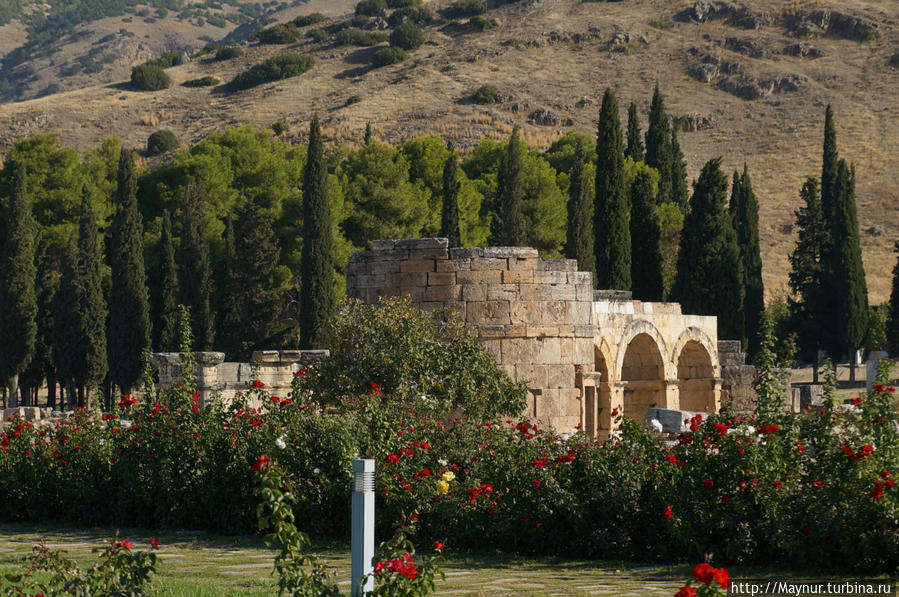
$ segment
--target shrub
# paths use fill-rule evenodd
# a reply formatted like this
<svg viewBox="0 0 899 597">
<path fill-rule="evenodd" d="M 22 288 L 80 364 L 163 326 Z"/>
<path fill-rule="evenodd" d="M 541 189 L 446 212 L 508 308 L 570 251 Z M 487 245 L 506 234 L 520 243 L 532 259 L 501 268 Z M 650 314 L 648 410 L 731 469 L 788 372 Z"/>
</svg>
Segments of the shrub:
<svg viewBox="0 0 899 597">
<path fill-rule="evenodd" d="M 303 15 L 296 17 L 293 21 L 294 26 L 299 27 L 304 27 L 308 26 L 322 22 L 325 18 L 322 13 L 315 12 L 308 15 Z"/>
<path fill-rule="evenodd" d="M 348 97 L 345 103 L 345 106 L 347 106 L 360 102 L 362 98 L 358 95 L 353 95 Z"/>
<path fill-rule="evenodd" d="M 388 37 L 385 33 L 361 30 L 361 29 L 350 28 L 344 29 L 338 32 L 335 37 L 335 44 L 340 45 L 372 46 L 386 41 Z"/>
<path fill-rule="evenodd" d="M 363 15 L 355 15 L 350 19 L 349 23 L 349 27 L 362 28 L 368 25 L 371 21 L 371 17 Z"/>
<path fill-rule="evenodd" d="M 151 156 L 159 155 L 179 148 L 179 141 L 176 135 L 171 131 L 167 129 L 162 129 L 156 131 L 150 135 L 147 141 L 147 154 Z"/>
<path fill-rule="evenodd" d="M 159 58 L 147 62 L 144 64 L 157 66 L 161 68 L 169 68 L 176 65 L 181 58 L 186 53 L 182 50 L 171 50 L 162 54 Z"/>
<path fill-rule="evenodd" d="M 329 37 L 328 32 L 324 29 L 315 29 L 317 30 L 312 30 L 307 33 L 307 36 L 311 38 L 315 42 L 320 43 L 326 41 Z"/>
<path fill-rule="evenodd" d="M 293 43 L 300 40 L 302 36 L 299 30 L 291 24 L 279 24 L 272 27 L 262 30 L 255 34 L 255 39 L 261 44 L 284 44 Z"/>
<path fill-rule="evenodd" d="M 134 67 L 131 74 L 131 84 L 138 89 L 148 91 L 154 91 L 168 88 L 171 84 L 171 79 L 161 66 L 146 63 L 141 65 Z"/>
<path fill-rule="evenodd" d="M 424 40 L 421 29 L 414 23 L 410 22 L 406 22 L 394 30 L 389 36 L 390 45 L 401 48 L 405 50 L 413 50 L 421 46 Z"/>
<path fill-rule="evenodd" d="M 362 0 L 355 6 L 355 14 L 358 15 L 375 16 L 381 11 L 387 9 L 387 4 L 385 0 Z"/>
<path fill-rule="evenodd" d="M 204 77 L 192 79 L 184 81 L 181 85 L 185 87 L 205 87 L 218 85 L 220 82 L 220 80 L 212 76 L 204 76 Z"/>
<path fill-rule="evenodd" d="M 393 9 L 400 9 L 412 7 L 416 7 L 421 6 L 423 0 L 387 0 L 387 7 Z"/>
<path fill-rule="evenodd" d="M 469 19 L 469 26 L 477 31 L 484 31 L 496 27 L 497 23 L 495 19 L 487 18 L 481 15 L 477 15 Z"/>
<path fill-rule="evenodd" d="M 407 21 L 413 22 L 419 25 L 427 25 L 433 21 L 433 14 L 429 8 L 422 6 L 415 6 L 413 7 L 402 8 L 395 11 L 388 17 L 388 21 L 391 26 L 397 26 Z"/>
<path fill-rule="evenodd" d="M 289 131 L 288 125 L 282 121 L 277 121 L 270 126 L 275 135 L 280 136 Z"/>
<path fill-rule="evenodd" d="M 456 0 L 451 6 L 446 9 L 446 16 L 450 18 L 458 18 L 469 17 L 486 13 L 488 9 L 485 0 Z"/>
<path fill-rule="evenodd" d="M 227 91 L 234 92 L 250 88 L 265 83 L 284 79 L 300 75 L 314 66 L 314 59 L 307 55 L 285 54 L 264 61 L 239 74 L 227 84 Z"/>
<path fill-rule="evenodd" d="M 238 46 L 227 46 L 217 50 L 215 56 L 215 60 L 220 61 L 227 60 L 239 57 L 243 55 L 243 49 Z"/>
<path fill-rule="evenodd" d="M 495 85 L 489 84 L 485 84 L 478 88 L 476 92 L 473 95 L 473 99 L 476 103 L 481 104 L 499 103 L 502 100 L 498 89 Z"/>
<path fill-rule="evenodd" d="M 383 48 L 374 53 L 372 60 L 372 65 L 376 68 L 378 68 L 400 62 L 407 58 L 407 54 L 401 47 L 392 46 L 391 47 Z"/>
</svg>

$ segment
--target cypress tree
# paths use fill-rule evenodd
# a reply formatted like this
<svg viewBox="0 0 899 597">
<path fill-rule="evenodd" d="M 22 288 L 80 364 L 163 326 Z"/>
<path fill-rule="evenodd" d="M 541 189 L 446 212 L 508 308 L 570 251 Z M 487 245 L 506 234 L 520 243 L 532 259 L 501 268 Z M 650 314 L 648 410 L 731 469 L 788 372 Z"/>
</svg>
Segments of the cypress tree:
<svg viewBox="0 0 899 597">
<path fill-rule="evenodd" d="M 617 101 L 611 89 L 607 87 L 603 99 L 598 126 L 594 216 L 597 287 L 627 290 L 631 289 L 631 240 L 629 223 L 630 209 L 624 171 L 624 150 Z"/>
<path fill-rule="evenodd" d="M 224 235 L 225 254 L 222 289 L 220 297 L 220 315 L 217 320 L 218 326 L 217 341 L 218 347 L 225 352 L 228 359 L 236 359 L 242 350 L 240 333 L 241 315 L 240 297 L 241 284 L 236 244 L 234 230 L 233 218 L 229 217 L 226 222 Z"/>
<path fill-rule="evenodd" d="M 105 326 L 107 311 L 102 288 L 101 262 L 102 258 L 98 240 L 98 231 L 96 217 L 93 210 L 91 193 L 86 184 L 83 188 L 83 195 L 77 247 L 77 265 L 75 273 L 75 281 L 70 291 L 75 293 L 78 308 L 75 320 L 70 323 L 78 329 L 77 359 L 74 369 L 74 379 L 79 389 L 79 405 L 86 406 L 83 393 L 84 389 L 98 383 L 105 377 L 108 368 Z"/>
<path fill-rule="evenodd" d="M 681 303 L 684 312 L 718 316 L 718 336 L 722 339 L 743 339 L 744 329 L 742 270 L 739 248 L 727 206 L 727 179 L 720 169 L 720 158 L 715 158 L 706 163 L 694 188 L 690 211 L 686 216 L 682 233 L 677 266 L 677 273 L 672 293 L 674 299 Z"/>
<path fill-rule="evenodd" d="M 628 110 L 627 143 L 625 154 L 626 157 L 631 157 L 636 162 L 644 161 L 644 147 L 641 133 L 637 106 L 635 102 L 630 102 Z"/>
<path fill-rule="evenodd" d="M 326 329 L 335 307 L 334 272 L 334 248 L 330 207 L 327 188 L 328 174 L 322 143 L 319 119 L 315 115 L 310 126 L 309 147 L 304 171 L 303 186 L 303 199 L 304 229 L 301 262 L 302 278 L 300 316 L 300 347 L 305 348 L 321 348 L 327 346 Z"/>
<path fill-rule="evenodd" d="M 373 132 L 372 127 L 370 121 L 366 125 L 364 136 L 364 143 L 366 146 L 371 145 L 374 141 Z"/>
<path fill-rule="evenodd" d="M 143 257 L 142 224 L 136 197 L 136 178 L 133 153 L 122 148 L 119 162 L 117 188 L 115 194 L 115 213 L 112 225 L 110 243 L 107 250 L 111 271 L 107 344 L 110 380 L 124 393 L 128 393 L 141 376 L 143 369 L 143 354 L 150 344 L 150 329 L 148 295 Z"/>
<path fill-rule="evenodd" d="M 889 346 L 890 354 L 894 357 L 899 354 L 899 258 L 898 258 L 893 270 L 893 275 L 886 334 L 889 342 Z M 895 252 L 899 255 L 899 241 L 896 241 L 894 245 Z"/>
<path fill-rule="evenodd" d="M 828 103 L 825 113 L 821 186 L 821 200 L 824 217 L 826 222 L 833 222 L 836 199 L 836 188 L 838 173 L 838 156 L 835 125 L 832 108 Z"/>
<path fill-rule="evenodd" d="M 20 377 L 20 387 L 27 385 L 34 390 L 34 395 L 46 379 L 47 386 L 47 406 L 53 408 L 56 404 L 56 377 L 52 359 L 54 314 L 53 309 L 53 300 L 59 285 L 59 268 L 57 259 L 47 253 L 47 242 L 39 242 L 36 252 L 37 275 L 36 287 L 38 311 L 37 322 L 37 332 L 34 355 L 29 365 Z M 31 403 L 37 405 L 36 400 Z"/>
<path fill-rule="evenodd" d="M 791 316 L 797 325 L 801 345 L 806 353 L 810 355 L 814 362 L 814 381 L 818 379 L 818 352 L 824 345 L 823 324 L 827 315 L 827 291 L 824 284 L 825 276 L 825 264 L 823 260 L 824 244 L 827 236 L 817 180 L 809 176 L 799 193 L 804 205 L 795 214 L 798 239 L 796 247 L 790 255 L 791 270 L 789 276 L 789 287 L 795 298 L 790 302 Z"/>
<path fill-rule="evenodd" d="M 678 140 L 676 128 L 672 127 L 671 131 L 670 146 L 670 157 L 671 161 L 670 180 L 670 201 L 676 203 L 680 208 L 682 213 L 686 214 L 689 210 L 689 202 L 687 180 L 686 162 Z"/>
<path fill-rule="evenodd" d="M 275 272 L 278 262 L 279 248 L 273 233 L 275 218 L 252 198 L 248 198 L 237 208 L 233 232 L 236 261 L 235 298 L 239 319 L 235 330 L 240 343 L 239 358 L 249 358 L 253 350 L 267 349 L 282 343 L 283 327 L 279 307 L 279 292 L 276 286 Z"/>
<path fill-rule="evenodd" d="M 582 138 L 578 138 L 575 149 L 574 160 L 570 173 L 569 186 L 569 195 L 567 205 L 567 224 L 565 254 L 567 258 L 577 260 L 579 270 L 591 272 L 596 279 L 595 264 L 593 206 L 590 200 L 588 187 L 589 181 L 585 173 L 586 152 Z"/>
<path fill-rule="evenodd" d="M 178 294 L 179 290 L 175 252 L 171 229 L 171 218 L 168 210 L 164 210 L 162 220 L 162 228 L 159 246 L 159 252 L 161 256 L 161 278 L 156 299 L 157 315 L 155 319 L 157 323 L 156 330 L 158 330 L 155 345 L 158 351 L 169 352 L 178 351 Z"/>
<path fill-rule="evenodd" d="M 519 128 L 515 126 L 502 159 L 498 176 L 497 207 L 494 217 L 491 244 L 501 246 L 521 246 L 527 237 L 527 224 L 523 209 L 524 198 L 523 175 L 524 146 L 519 139 Z"/>
<path fill-rule="evenodd" d="M 671 198 L 671 173 L 672 169 L 671 146 L 671 135 L 669 119 L 665 111 L 664 99 L 656 82 L 650 107 L 648 127 L 645 144 L 646 150 L 644 162 L 651 167 L 655 168 L 660 174 L 659 188 L 657 198 L 659 204 L 669 202 Z"/>
<path fill-rule="evenodd" d="M 203 195 L 201 189 L 195 184 L 190 184 L 185 191 L 183 202 L 181 240 L 176 256 L 179 270 L 180 303 L 188 307 L 190 312 L 192 331 L 195 347 L 201 350 L 210 350 L 213 344 L 214 334 L 214 318 L 211 307 L 212 291 L 212 282 L 208 243 L 206 236 L 205 216 L 203 212 Z M 177 311 L 173 315 L 177 320 Z"/>
<path fill-rule="evenodd" d="M 65 388 L 70 407 L 75 405 L 73 399 L 74 387 L 77 383 L 79 342 L 81 341 L 78 295 L 73 290 L 78 282 L 77 268 L 78 258 L 77 237 L 72 234 L 61 260 L 61 278 L 53 302 L 54 319 L 52 353 L 53 364 L 61 383 Z"/>
<path fill-rule="evenodd" d="M 37 296 L 35 286 L 36 275 L 35 260 L 35 226 L 31 204 L 26 194 L 26 176 L 24 167 L 20 164 L 16 170 L 11 198 L 7 215 L 6 234 L 0 270 L 0 371 L 4 380 L 8 382 L 10 406 L 17 407 L 18 387 L 18 376 L 29 364 L 34 354 L 37 331 Z"/>
<path fill-rule="evenodd" d="M 835 309 L 832 320 L 836 325 L 830 344 L 830 352 L 833 357 L 845 350 L 850 354 L 850 380 L 854 381 L 855 368 L 852 356 L 864 337 L 867 328 L 868 302 L 866 282 L 860 246 L 855 197 L 855 176 L 854 165 L 851 170 L 842 158 L 838 163 L 836 184 L 833 189 L 834 198 L 833 219 L 830 223 L 830 262 L 828 266 L 832 283 L 829 287 Z"/>
<path fill-rule="evenodd" d="M 743 273 L 743 287 L 745 292 L 744 307 L 745 322 L 744 327 L 748 341 L 748 354 L 753 357 L 759 349 L 759 324 L 764 308 L 764 291 L 762 277 L 762 265 L 760 253 L 758 225 L 758 205 L 748 173 L 748 168 L 745 164 L 741 177 L 735 170 L 731 198 L 730 211 L 739 246 Z"/>
<path fill-rule="evenodd" d="M 632 247 L 632 263 L 631 268 L 633 284 L 632 289 L 634 299 L 646 301 L 662 301 L 664 292 L 661 246 L 661 229 L 653 195 L 653 181 L 651 175 L 644 170 L 638 173 L 631 187 L 631 219 L 630 224 Z"/>
<path fill-rule="evenodd" d="M 454 150 L 447 158 L 444 164 L 442 183 L 442 204 L 440 236 L 448 239 L 450 248 L 462 246 L 459 220 L 458 196 L 461 185 L 458 179 L 458 157 Z"/>
</svg>

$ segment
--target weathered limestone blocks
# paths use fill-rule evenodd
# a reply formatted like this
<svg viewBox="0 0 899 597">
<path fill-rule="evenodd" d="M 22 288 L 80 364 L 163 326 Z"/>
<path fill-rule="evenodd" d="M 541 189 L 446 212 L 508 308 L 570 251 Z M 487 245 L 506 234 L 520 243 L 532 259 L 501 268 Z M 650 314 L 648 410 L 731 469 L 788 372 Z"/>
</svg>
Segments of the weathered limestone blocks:
<svg viewBox="0 0 899 597">
<path fill-rule="evenodd" d="M 719 359 L 721 366 L 722 389 L 733 406 L 736 412 L 743 414 L 748 414 L 755 411 L 757 404 L 757 398 L 752 387 L 756 374 L 756 367 L 745 364 L 745 356 L 741 349 L 740 341 L 720 340 L 718 344 Z"/>
</svg>

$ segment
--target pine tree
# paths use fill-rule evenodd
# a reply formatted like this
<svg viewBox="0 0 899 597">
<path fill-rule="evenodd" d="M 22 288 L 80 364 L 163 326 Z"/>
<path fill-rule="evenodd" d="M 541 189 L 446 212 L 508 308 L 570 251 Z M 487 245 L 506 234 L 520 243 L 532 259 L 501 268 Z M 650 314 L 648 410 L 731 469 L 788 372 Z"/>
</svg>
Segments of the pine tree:
<svg viewBox="0 0 899 597">
<path fill-rule="evenodd" d="M 598 287 L 625 290 L 631 289 L 631 240 L 629 223 L 630 209 L 624 171 L 624 150 L 617 101 L 611 89 L 606 88 L 600 112 L 596 152 L 597 152 L 594 217 L 597 282 Z"/>
<path fill-rule="evenodd" d="M 159 244 L 159 253 L 161 257 L 161 276 L 156 299 L 156 330 L 158 330 L 155 346 L 158 351 L 171 352 L 178 350 L 178 294 L 179 290 L 176 260 L 171 228 L 171 218 L 168 210 L 164 210 L 162 220 L 162 229 Z"/>
<path fill-rule="evenodd" d="M 524 147 L 519 138 L 519 128 L 515 127 L 511 136 L 498 173 L 498 184 L 496 208 L 493 224 L 493 233 L 491 237 L 491 244 L 499 246 L 521 246 L 527 237 L 526 219 L 523 210 L 524 205 L 523 174 Z"/>
<path fill-rule="evenodd" d="M 79 388 L 79 396 L 83 396 L 83 389 L 98 383 L 105 377 L 108 367 L 105 328 L 107 309 L 103 294 L 101 267 L 102 256 L 98 241 L 98 229 L 93 207 L 92 195 L 86 184 L 83 188 L 83 196 L 77 246 L 77 266 L 75 274 L 75 281 L 71 290 L 76 296 L 78 308 L 75 321 L 69 322 L 77 327 L 79 336 L 76 354 L 78 358 L 75 368 L 74 378 Z M 79 405 L 86 406 L 83 397 L 79 399 Z"/>
<path fill-rule="evenodd" d="M 657 198 L 658 205 L 671 201 L 672 187 L 670 178 L 672 169 L 671 144 L 671 129 L 668 117 L 665 111 L 664 99 L 656 82 L 650 107 L 649 120 L 645 144 L 646 148 L 645 159 L 646 164 L 656 169 L 660 174 L 659 188 Z"/>
<path fill-rule="evenodd" d="M 632 289 L 634 298 L 643 301 L 662 301 L 664 292 L 661 246 L 661 229 L 653 195 L 653 181 L 651 175 L 644 170 L 639 172 L 631 187 L 631 219 L 630 223 L 632 247 L 632 263 L 631 268 L 633 284 Z"/>
<path fill-rule="evenodd" d="M 241 283 L 236 242 L 235 237 L 233 220 L 230 216 L 226 222 L 224 234 L 225 255 L 224 266 L 220 280 L 223 280 L 219 302 L 220 308 L 220 314 L 218 318 L 217 346 L 226 353 L 226 359 L 237 359 L 242 349 L 241 340 L 241 308 L 240 301 Z"/>
<path fill-rule="evenodd" d="M 833 192 L 834 196 L 833 219 L 829 224 L 831 241 L 828 267 L 832 283 L 829 287 L 835 308 L 832 321 L 836 324 L 829 348 L 831 355 L 841 354 L 842 350 L 846 350 L 850 356 L 850 380 L 854 381 L 855 366 L 852 356 L 864 337 L 867 328 L 868 308 L 867 288 L 860 246 L 855 196 L 855 168 L 850 169 L 842 158 L 838 163 L 837 177 Z"/>
<path fill-rule="evenodd" d="M 26 193 L 26 175 L 24 167 L 20 164 L 16 170 L 6 223 L 6 234 L 0 270 L 0 373 L 9 386 L 10 406 L 17 406 L 18 376 L 27 366 L 34 355 L 37 332 L 37 296 L 35 286 L 36 275 L 35 260 L 35 226 L 31 204 Z"/>
<path fill-rule="evenodd" d="M 680 208 L 682 213 L 686 214 L 689 210 L 689 203 L 687 179 L 686 162 L 678 140 L 676 128 L 672 127 L 671 131 L 670 146 L 670 157 L 671 161 L 670 180 L 670 201 L 676 203 Z"/>
<path fill-rule="evenodd" d="M 644 161 L 644 146 L 640 128 L 638 112 L 636 103 L 631 102 L 628 109 L 627 142 L 625 153 L 625 157 L 631 157 L 636 162 Z"/>
<path fill-rule="evenodd" d="M 461 185 L 458 179 L 458 156 L 454 150 L 447 158 L 444 164 L 442 183 L 442 204 L 440 236 L 448 239 L 450 248 L 461 246 L 461 235 L 459 221 L 459 213 L 458 198 Z"/>
<path fill-rule="evenodd" d="M 825 223 L 816 178 L 811 177 L 806 180 L 800 192 L 803 205 L 795 214 L 795 225 L 798 231 L 798 239 L 796 247 L 790 255 L 791 270 L 789 276 L 789 287 L 795 298 L 790 302 L 791 316 L 797 325 L 801 345 L 814 361 L 814 379 L 817 383 L 818 369 L 818 352 L 824 345 L 823 322 L 827 316 L 827 292 L 824 284 L 825 276 L 825 264 L 823 260 L 824 244 L 828 235 L 825 229 Z"/>
<path fill-rule="evenodd" d="M 575 149 L 574 160 L 570 173 L 569 184 L 569 196 L 567 204 L 567 226 L 565 252 L 566 258 L 578 260 L 578 270 L 591 272 L 596 279 L 595 264 L 593 206 L 589 196 L 589 181 L 585 173 L 586 152 L 582 138 L 578 138 Z"/>
<path fill-rule="evenodd" d="M 720 170 L 720 158 L 715 158 L 705 164 L 695 185 L 691 203 L 691 210 L 685 218 L 678 258 L 677 273 L 672 293 L 674 300 L 681 303 L 684 312 L 706 315 L 716 315 L 718 319 L 718 337 L 722 339 L 738 339 L 743 337 L 745 318 L 743 312 L 744 297 L 739 247 L 727 208 L 727 178 Z"/>
<path fill-rule="evenodd" d="M 236 260 L 235 301 L 239 318 L 235 331 L 240 342 L 239 358 L 248 359 L 254 350 L 267 349 L 282 344 L 284 328 L 279 307 L 279 291 L 276 285 L 275 272 L 278 262 L 279 248 L 273 233 L 274 217 L 253 199 L 248 198 L 237 208 L 233 232 Z"/>
<path fill-rule="evenodd" d="M 179 270 L 180 303 L 188 307 L 191 315 L 191 325 L 195 346 L 198 350 L 209 350 L 213 347 L 214 333 L 214 326 L 211 302 L 213 293 L 210 261 L 203 207 L 203 193 L 196 184 L 190 184 L 185 191 L 183 202 L 181 240 L 176 256 Z"/>
<path fill-rule="evenodd" d="M 323 150 L 319 120 L 316 115 L 311 122 L 308 154 L 304 170 L 303 189 L 303 207 L 304 221 L 303 246 L 301 260 L 302 279 L 300 307 L 300 346 L 305 349 L 326 347 L 328 343 L 326 336 L 328 324 L 335 308 L 334 271 L 334 245 L 332 233 L 332 221 L 327 187 L 328 171 Z"/>
<path fill-rule="evenodd" d="M 107 252 L 111 270 L 111 279 L 107 344 L 110 380 L 124 393 L 128 392 L 141 376 L 143 369 L 143 354 L 150 346 L 150 329 L 148 295 L 143 257 L 142 224 L 136 197 L 136 178 L 133 153 L 122 148 L 119 162 L 117 187 L 115 195 L 115 211 L 110 240 Z"/>
<path fill-rule="evenodd" d="M 889 313 L 887 321 L 887 328 L 886 333 L 889 343 L 890 354 L 895 358 L 899 353 L 899 257 L 893 270 L 892 287 L 889 306 Z M 899 241 L 896 241 L 894 245 L 895 252 L 899 255 Z"/>
<path fill-rule="evenodd" d="M 759 350 L 759 324 L 764 308 L 764 291 L 762 277 L 762 265 L 760 253 L 758 225 L 758 205 L 748 173 L 748 168 L 745 164 L 741 177 L 735 170 L 731 196 L 730 211 L 739 246 L 743 273 L 743 287 L 745 292 L 744 307 L 745 322 L 744 327 L 748 341 L 748 354 L 753 357 Z"/>
</svg>

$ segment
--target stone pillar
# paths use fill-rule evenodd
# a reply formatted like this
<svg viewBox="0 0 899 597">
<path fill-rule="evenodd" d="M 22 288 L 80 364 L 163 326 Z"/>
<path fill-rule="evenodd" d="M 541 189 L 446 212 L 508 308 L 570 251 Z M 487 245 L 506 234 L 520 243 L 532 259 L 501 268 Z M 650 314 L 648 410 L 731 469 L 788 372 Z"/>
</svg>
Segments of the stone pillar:
<svg viewBox="0 0 899 597">
<path fill-rule="evenodd" d="M 218 388 L 218 367 L 224 360 L 224 353 L 220 352 L 196 352 L 194 357 L 197 368 L 197 391 L 199 395 L 199 406 L 203 409 L 206 405 L 208 400 Z"/>
<path fill-rule="evenodd" d="M 666 380 L 665 385 L 664 405 L 659 405 L 669 409 L 680 409 L 680 405 L 679 380 Z"/>
<path fill-rule="evenodd" d="M 174 352 L 168 352 L 164 353 L 153 353 L 152 358 L 153 364 L 157 367 L 158 375 L 158 384 L 160 388 L 164 390 L 181 380 L 181 354 Z"/>
<path fill-rule="evenodd" d="M 874 385 L 876 380 L 878 367 L 881 360 L 888 358 L 889 354 L 885 351 L 870 351 L 866 363 L 866 393 L 870 394 Z"/>
</svg>

